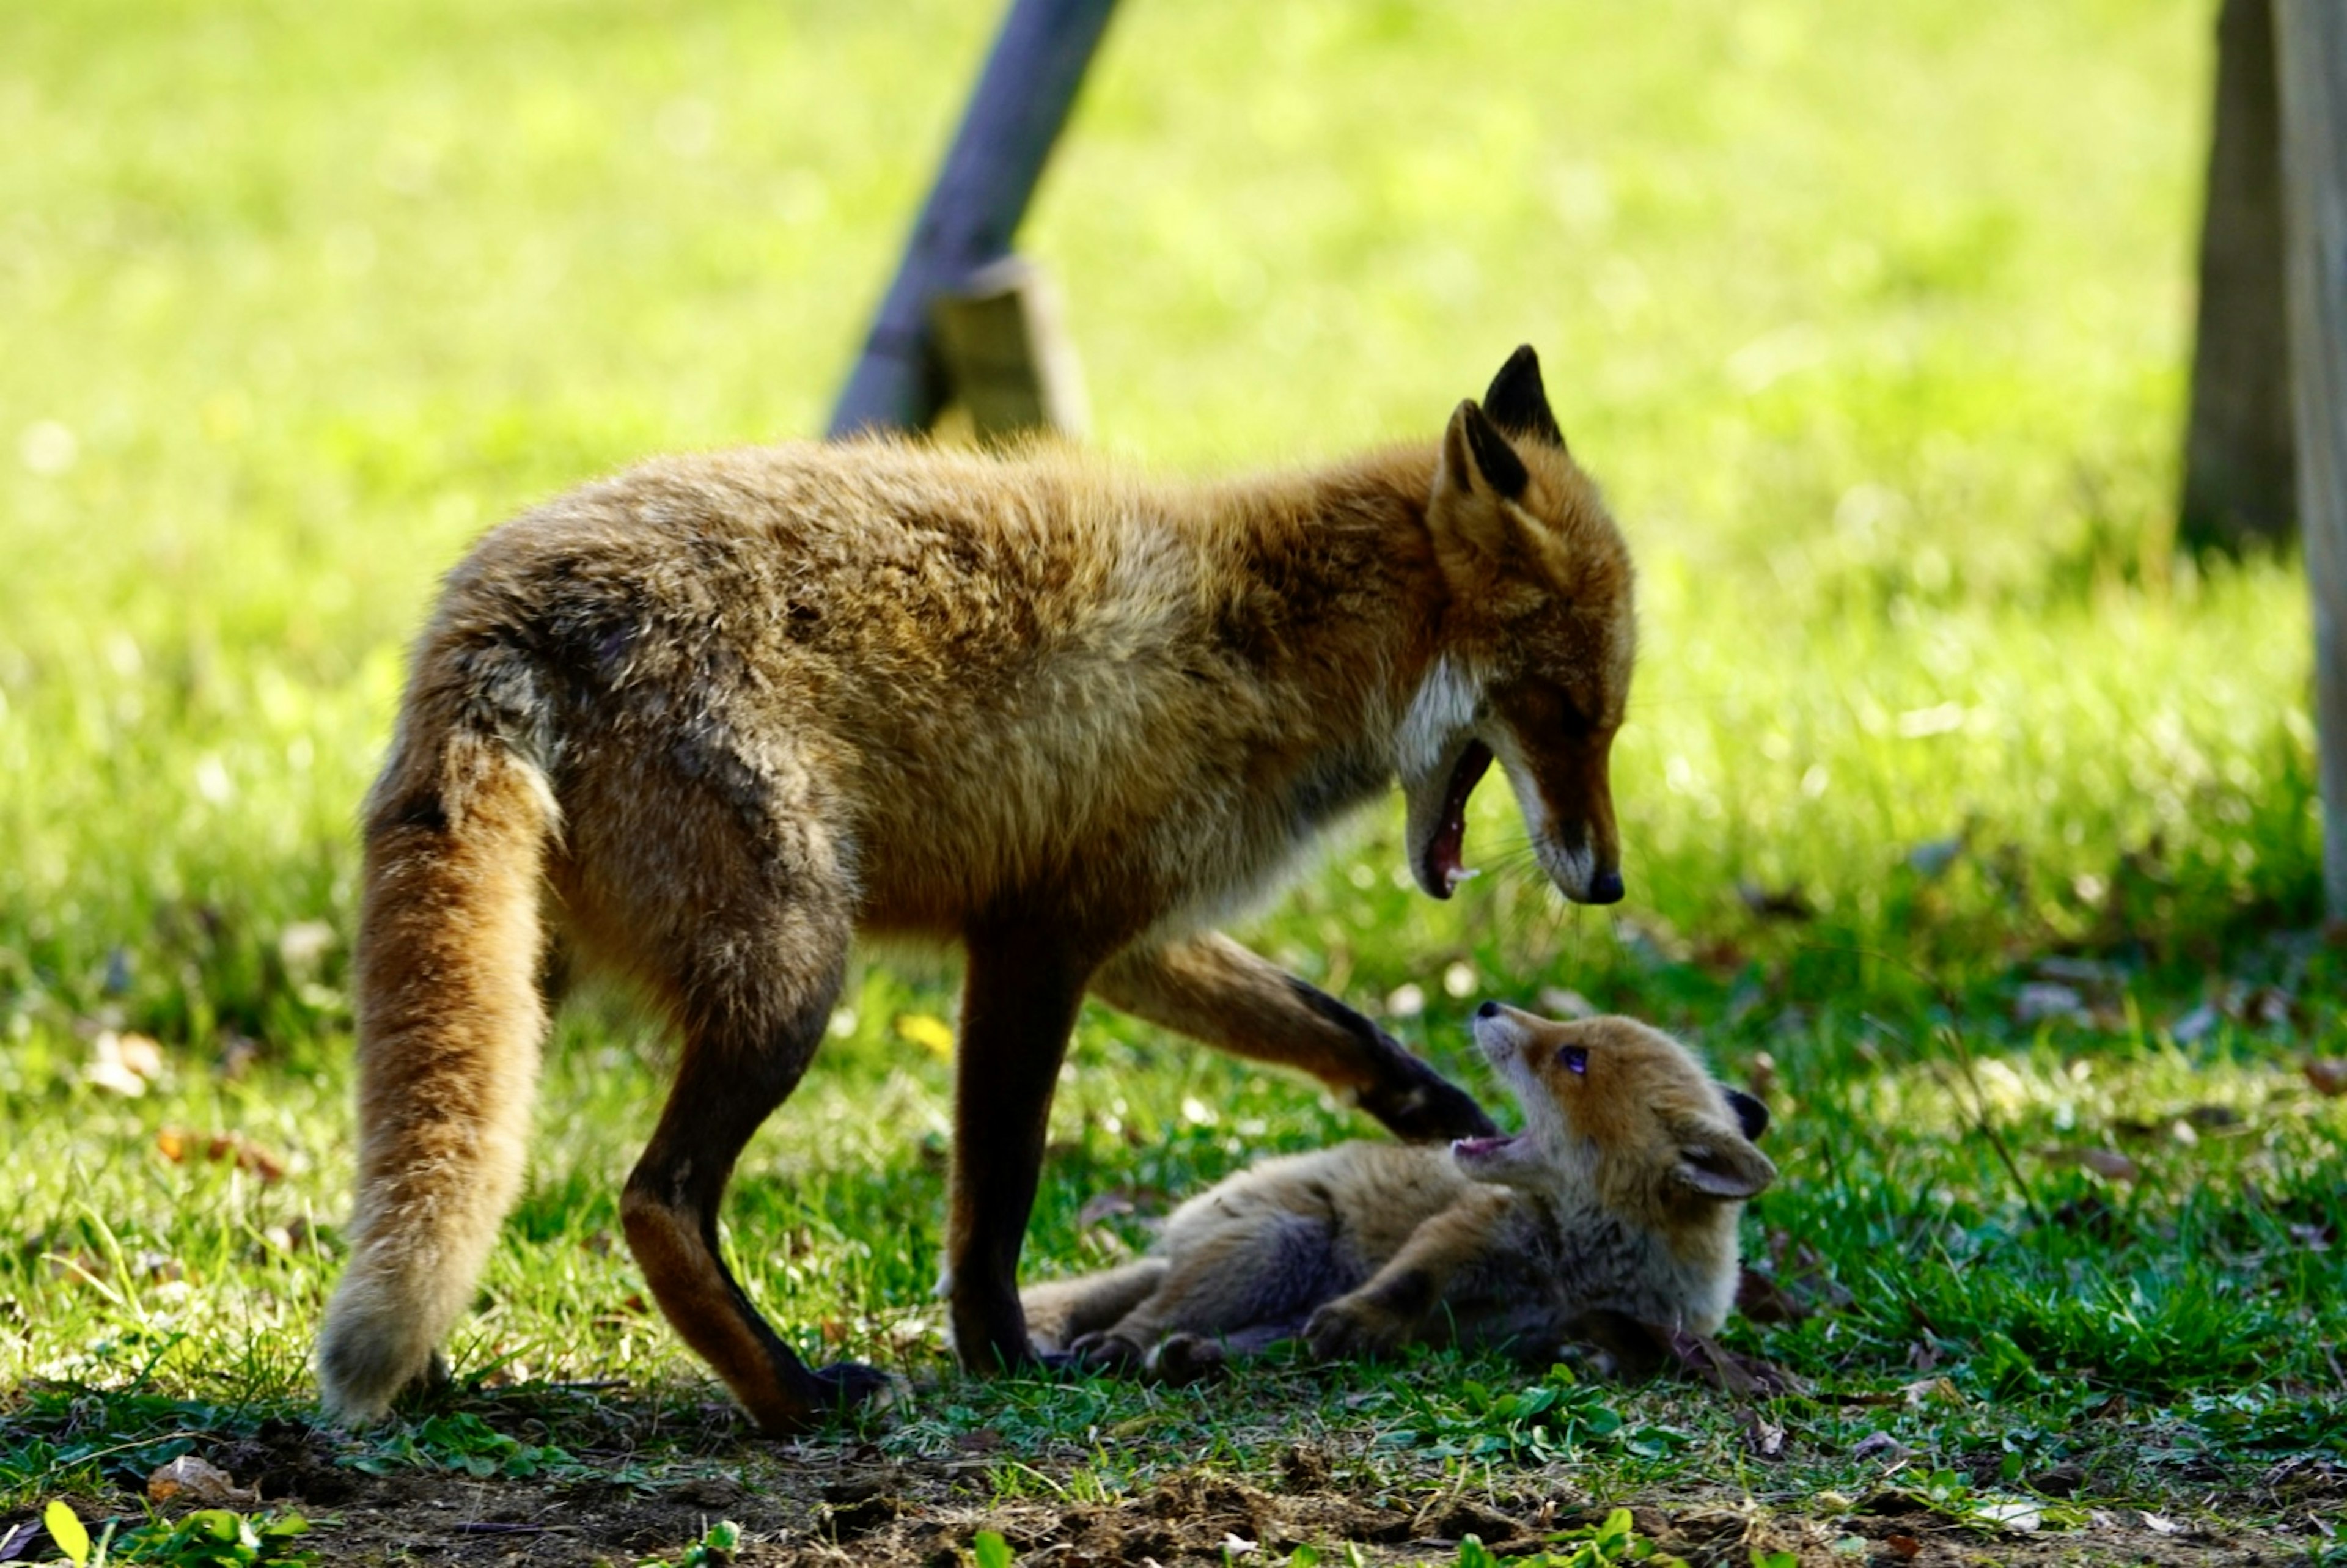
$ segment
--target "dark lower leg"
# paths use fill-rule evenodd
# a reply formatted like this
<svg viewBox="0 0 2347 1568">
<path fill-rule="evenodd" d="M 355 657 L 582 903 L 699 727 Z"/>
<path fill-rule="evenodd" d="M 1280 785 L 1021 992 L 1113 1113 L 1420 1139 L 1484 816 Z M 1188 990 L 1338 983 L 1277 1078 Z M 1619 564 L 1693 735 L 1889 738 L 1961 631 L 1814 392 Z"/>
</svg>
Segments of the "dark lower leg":
<svg viewBox="0 0 2347 1568">
<path fill-rule="evenodd" d="M 957 1123 L 948 1255 L 951 1317 L 957 1351 L 964 1365 L 981 1371 L 1012 1368 L 1035 1362 L 1016 1287 L 1017 1263 L 1038 1184 L 1052 1091 L 1085 983 L 1086 967 L 1048 935 L 1015 925 L 970 932 L 957 1078 Z"/>
<path fill-rule="evenodd" d="M 812 1371 L 772 1329 L 723 1262 L 716 1226 L 721 1202 L 740 1152 L 765 1117 L 794 1086 L 819 1033 L 821 1014 L 764 1051 L 727 1051 L 706 1035 L 690 1040 L 655 1136 L 628 1182 L 621 1205 L 625 1234 L 662 1312 L 690 1347 L 713 1368 L 764 1430 L 773 1434 L 802 1430 L 832 1408 L 865 1397 L 886 1384 L 880 1374 L 860 1367 Z"/>
</svg>

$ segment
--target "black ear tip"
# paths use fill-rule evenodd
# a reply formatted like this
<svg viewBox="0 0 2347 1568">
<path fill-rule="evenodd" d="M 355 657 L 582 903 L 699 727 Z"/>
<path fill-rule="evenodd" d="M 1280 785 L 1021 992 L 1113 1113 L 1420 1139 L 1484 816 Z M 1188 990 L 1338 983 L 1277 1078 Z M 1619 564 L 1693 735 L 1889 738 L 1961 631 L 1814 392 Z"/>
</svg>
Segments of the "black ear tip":
<svg viewBox="0 0 2347 1568">
<path fill-rule="evenodd" d="M 1486 409 L 1470 400 L 1461 404 L 1460 414 L 1474 466 L 1497 495 L 1512 499 L 1522 495 L 1530 482 L 1528 471 Z"/>
<path fill-rule="evenodd" d="M 1727 1090 L 1727 1097 L 1736 1112 L 1743 1133 L 1747 1141 L 1757 1141 L 1769 1126 L 1770 1115 L 1764 1102 L 1743 1091 Z"/>
<path fill-rule="evenodd" d="M 1529 343 L 1519 346 L 1495 376 L 1484 399 L 1485 412 L 1503 429 L 1561 448 L 1564 446 L 1563 435 L 1547 398 L 1536 352 Z"/>
</svg>

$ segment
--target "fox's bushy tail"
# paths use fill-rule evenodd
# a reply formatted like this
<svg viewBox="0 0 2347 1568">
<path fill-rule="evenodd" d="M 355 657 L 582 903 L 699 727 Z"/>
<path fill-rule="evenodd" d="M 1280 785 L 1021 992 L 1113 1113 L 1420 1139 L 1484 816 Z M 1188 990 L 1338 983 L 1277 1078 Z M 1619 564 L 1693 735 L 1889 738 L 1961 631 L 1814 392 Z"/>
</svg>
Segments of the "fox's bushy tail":
<svg viewBox="0 0 2347 1568">
<path fill-rule="evenodd" d="M 437 1347 L 467 1304 L 499 1226 L 518 1189 L 546 1017 L 538 978 L 542 946 L 539 882 L 558 815 L 543 772 L 512 746 L 493 718 L 466 714 L 453 702 L 436 716 L 425 694 L 413 692 L 391 763 L 369 803 L 364 891 L 355 961 L 359 1072 L 359 1171 L 350 1261 L 328 1309 L 318 1351 L 318 1375 L 327 1414 L 353 1423 L 380 1417 L 405 1386 L 431 1371 Z"/>
</svg>

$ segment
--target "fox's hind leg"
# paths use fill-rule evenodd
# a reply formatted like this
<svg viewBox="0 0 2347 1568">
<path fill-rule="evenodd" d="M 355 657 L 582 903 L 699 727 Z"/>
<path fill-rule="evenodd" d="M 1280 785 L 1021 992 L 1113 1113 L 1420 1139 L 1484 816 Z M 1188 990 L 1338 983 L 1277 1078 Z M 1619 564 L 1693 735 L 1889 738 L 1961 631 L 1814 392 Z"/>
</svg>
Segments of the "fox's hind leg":
<svg viewBox="0 0 2347 1568">
<path fill-rule="evenodd" d="M 1092 987 L 1098 996 L 1121 1009 L 1240 1056 L 1296 1067 L 1357 1096 L 1358 1104 L 1402 1138 L 1425 1142 L 1491 1135 L 1497 1128 L 1473 1101 L 1358 1013 L 1216 932 L 1125 949 L 1103 967 Z"/>
<path fill-rule="evenodd" d="M 556 875 L 583 936 L 596 949 L 624 958 L 669 1006 L 683 1037 L 675 1079 L 650 1143 L 626 1184 L 620 1207 L 626 1238 L 662 1312 L 684 1341 L 713 1368 L 765 1432 L 803 1430 L 826 1411 L 866 1399 L 888 1386 L 880 1371 L 851 1362 L 813 1370 L 772 1329 L 723 1261 L 717 1228 L 721 1203 L 742 1149 L 795 1086 L 821 1040 L 842 979 L 852 927 L 846 885 L 821 827 L 810 820 L 771 816 L 760 824 L 740 804 L 669 789 L 649 795 L 668 802 L 660 824 L 582 810 L 579 818 L 602 831 L 576 842 Z"/>
</svg>

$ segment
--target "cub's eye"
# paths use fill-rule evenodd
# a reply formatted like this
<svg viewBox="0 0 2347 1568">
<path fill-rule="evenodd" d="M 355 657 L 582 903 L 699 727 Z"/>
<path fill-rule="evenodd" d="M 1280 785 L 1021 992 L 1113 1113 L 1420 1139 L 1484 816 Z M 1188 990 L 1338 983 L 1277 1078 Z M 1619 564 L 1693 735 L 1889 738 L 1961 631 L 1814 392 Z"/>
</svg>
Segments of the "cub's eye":
<svg viewBox="0 0 2347 1568">
<path fill-rule="evenodd" d="M 1587 1051 L 1585 1048 L 1575 1046 L 1565 1046 L 1559 1050 L 1556 1061 L 1567 1071 L 1576 1075 L 1585 1075 L 1587 1063 Z"/>
</svg>

